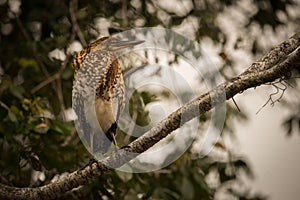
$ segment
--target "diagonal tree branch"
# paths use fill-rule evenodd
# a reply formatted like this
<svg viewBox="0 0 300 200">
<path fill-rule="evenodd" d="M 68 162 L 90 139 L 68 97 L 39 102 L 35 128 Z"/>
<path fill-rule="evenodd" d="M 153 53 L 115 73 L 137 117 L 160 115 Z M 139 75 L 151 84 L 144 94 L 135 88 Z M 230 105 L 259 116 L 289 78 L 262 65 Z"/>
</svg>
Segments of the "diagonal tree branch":
<svg viewBox="0 0 300 200">
<path fill-rule="evenodd" d="M 206 112 L 225 101 L 224 94 L 227 100 L 248 89 L 278 80 L 285 79 L 290 73 L 294 69 L 300 66 L 300 32 L 276 47 L 256 62 L 255 62 L 242 74 L 226 82 L 221 84 L 211 91 L 200 96 L 177 110 L 146 133 L 128 145 L 127 149 L 122 149 L 114 152 L 108 157 L 102 160 L 93 163 L 81 169 L 69 174 L 54 182 L 44 186 L 36 188 L 16 188 L 0 184 L 0 199 L 54 199 L 73 189 L 90 182 L 96 179 L 100 176 L 126 163 L 135 157 L 133 153 L 142 153 L 164 138 L 172 132 L 181 126 L 186 122 Z M 261 67 L 257 67 L 257 62 Z"/>
<path fill-rule="evenodd" d="M 287 40 L 283 42 L 274 48 L 268 53 L 266 54 L 251 65 L 243 74 L 255 73 L 261 71 L 266 70 L 272 67 L 286 59 L 289 54 L 299 47 L 300 41 L 300 34 L 298 33 L 296 34 L 295 34 Z"/>
</svg>

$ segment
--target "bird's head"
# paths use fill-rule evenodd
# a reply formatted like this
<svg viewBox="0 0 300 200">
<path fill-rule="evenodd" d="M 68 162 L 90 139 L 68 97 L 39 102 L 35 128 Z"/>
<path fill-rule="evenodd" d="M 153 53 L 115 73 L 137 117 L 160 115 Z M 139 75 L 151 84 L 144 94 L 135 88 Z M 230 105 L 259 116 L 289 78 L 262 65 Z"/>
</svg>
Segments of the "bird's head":
<svg viewBox="0 0 300 200">
<path fill-rule="evenodd" d="M 91 51 L 97 50 L 112 51 L 112 52 L 120 50 L 125 48 L 132 47 L 139 44 L 143 43 L 145 41 L 126 41 L 122 40 L 112 37 L 102 37 L 89 45 L 91 49 Z"/>
<path fill-rule="evenodd" d="M 116 38 L 105 36 L 107 37 L 103 37 L 91 43 L 85 48 L 80 51 L 81 52 L 76 53 L 73 62 L 73 66 L 75 69 L 75 74 L 77 70 L 78 71 L 87 55 L 92 52 L 97 51 L 102 52 L 100 51 L 107 52 L 113 52 L 130 47 L 143 43 L 145 41 L 124 41 Z"/>
</svg>

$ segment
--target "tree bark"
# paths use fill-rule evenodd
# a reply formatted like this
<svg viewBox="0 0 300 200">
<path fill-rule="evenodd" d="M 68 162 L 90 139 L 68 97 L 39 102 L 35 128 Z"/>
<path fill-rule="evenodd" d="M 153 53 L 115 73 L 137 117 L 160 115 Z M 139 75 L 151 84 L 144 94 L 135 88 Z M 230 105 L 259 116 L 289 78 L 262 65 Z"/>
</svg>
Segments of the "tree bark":
<svg viewBox="0 0 300 200">
<path fill-rule="evenodd" d="M 142 153 L 188 121 L 210 110 L 214 107 L 233 97 L 237 94 L 249 89 L 277 80 L 283 80 L 290 76 L 292 70 L 300 67 L 300 31 L 290 38 L 273 49 L 260 59 L 255 62 L 244 72 L 240 75 L 226 82 L 219 85 L 211 91 L 206 93 L 191 101 L 171 114 L 166 118 L 142 136 L 129 144 L 127 148 L 113 152 L 109 157 L 86 166 L 82 169 L 73 172 L 65 176 L 54 182 L 44 186 L 35 188 L 18 188 L 4 185 L 0 183 L 0 199 L 54 199 L 73 189 L 91 182 L 100 176 L 126 163 L 135 157 L 131 152 Z"/>
</svg>

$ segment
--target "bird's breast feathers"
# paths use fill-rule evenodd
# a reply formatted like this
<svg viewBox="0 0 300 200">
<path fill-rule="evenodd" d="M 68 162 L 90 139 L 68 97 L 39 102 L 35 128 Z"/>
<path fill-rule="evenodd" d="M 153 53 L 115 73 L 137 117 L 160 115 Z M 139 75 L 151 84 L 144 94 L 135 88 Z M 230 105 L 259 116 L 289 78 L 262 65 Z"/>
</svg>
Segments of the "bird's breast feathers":
<svg viewBox="0 0 300 200">
<path fill-rule="evenodd" d="M 97 118 L 97 121 L 99 124 L 104 133 L 110 128 L 112 124 L 116 122 L 117 115 L 118 111 L 118 107 L 117 102 L 116 102 L 112 99 L 109 101 L 107 101 L 101 98 L 97 98 L 95 101 L 94 107 Z"/>
</svg>

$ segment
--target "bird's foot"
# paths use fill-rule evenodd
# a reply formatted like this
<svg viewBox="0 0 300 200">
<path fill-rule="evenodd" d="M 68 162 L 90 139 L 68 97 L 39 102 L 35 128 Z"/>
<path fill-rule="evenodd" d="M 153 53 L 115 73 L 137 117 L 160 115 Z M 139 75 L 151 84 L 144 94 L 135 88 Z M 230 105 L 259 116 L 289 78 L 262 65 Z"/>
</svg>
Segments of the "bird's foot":
<svg viewBox="0 0 300 200">
<path fill-rule="evenodd" d="M 125 146 L 120 147 L 120 149 L 124 149 L 126 152 L 126 149 L 130 149 L 131 147 L 129 145 L 125 145 Z"/>
<path fill-rule="evenodd" d="M 92 164 L 98 161 L 94 158 L 90 158 L 89 163 L 88 163 L 83 167 L 79 170 L 81 170 L 87 167 L 88 166 L 90 166 L 90 168 Z"/>
</svg>

